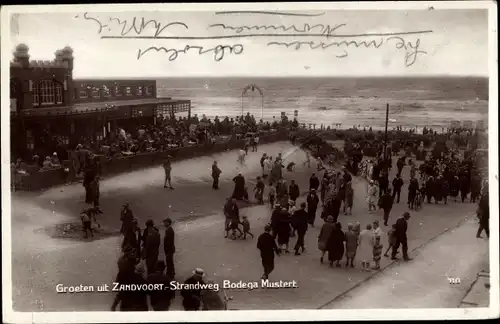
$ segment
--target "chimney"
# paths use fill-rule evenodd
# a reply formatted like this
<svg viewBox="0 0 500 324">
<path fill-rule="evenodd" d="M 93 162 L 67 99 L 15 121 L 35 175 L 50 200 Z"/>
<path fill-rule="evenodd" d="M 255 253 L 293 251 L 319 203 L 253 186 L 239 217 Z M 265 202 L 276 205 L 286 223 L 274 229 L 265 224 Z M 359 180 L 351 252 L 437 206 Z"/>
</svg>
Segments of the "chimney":
<svg viewBox="0 0 500 324">
<path fill-rule="evenodd" d="M 73 61 L 74 59 L 73 54 L 73 50 L 71 47 L 67 46 L 65 48 L 61 50 L 62 55 L 62 60 L 63 62 L 67 62 L 69 70 L 72 72 L 73 68 Z"/>
<path fill-rule="evenodd" d="M 29 59 L 30 57 L 29 52 L 29 48 L 27 45 L 23 44 L 18 44 L 20 45 L 17 45 L 13 53 L 13 61 L 19 63 L 20 63 L 23 68 L 29 68 L 30 64 Z"/>
</svg>

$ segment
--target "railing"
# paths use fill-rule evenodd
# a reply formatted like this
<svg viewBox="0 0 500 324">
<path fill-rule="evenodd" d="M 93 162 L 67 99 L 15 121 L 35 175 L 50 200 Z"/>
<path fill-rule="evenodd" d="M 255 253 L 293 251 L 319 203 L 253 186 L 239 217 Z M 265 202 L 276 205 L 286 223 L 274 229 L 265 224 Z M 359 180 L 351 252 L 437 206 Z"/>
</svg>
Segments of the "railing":
<svg viewBox="0 0 500 324">
<path fill-rule="evenodd" d="M 160 151 L 140 153 L 130 156 L 123 156 L 110 158 L 100 155 L 101 177 L 114 175 L 161 164 L 167 156 L 171 156 L 173 161 L 176 161 L 218 153 L 243 147 L 245 139 L 233 139 L 224 142 L 211 144 L 196 145 Z M 22 190 L 35 191 L 63 184 L 77 180 L 76 174 L 71 165 L 67 171 L 63 168 L 43 170 L 30 173 L 25 175 L 21 174 L 12 174 L 13 189 L 18 190 Z M 266 133 L 259 135 L 259 144 L 263 144 L 286 140 L 288 139 L 288 131 L 278 131 L 276 132 Z"/>
</svg>

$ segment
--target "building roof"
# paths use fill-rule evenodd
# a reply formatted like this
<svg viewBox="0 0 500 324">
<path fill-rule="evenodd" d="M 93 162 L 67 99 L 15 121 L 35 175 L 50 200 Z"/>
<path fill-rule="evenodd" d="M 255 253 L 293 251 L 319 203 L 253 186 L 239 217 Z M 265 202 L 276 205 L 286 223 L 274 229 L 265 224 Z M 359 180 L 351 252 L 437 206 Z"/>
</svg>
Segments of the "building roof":
<svg viewBox="0 0 500 324">
<path fill-rule="evenodd" d="M 182 103 L 188 103 L 190 100 L 175 100 L 168 98 L 147 98 L 143 99 L 126 100 L 112 101 L 88 102 L 74 104 L 71 106 L 54 107 L 26 109 L 22 111 L 23 115 L 30 116 L 46 116 L 80 114 L 92 113 L 116 110 L 122 107 L 163 104 Z"/>
</svg>

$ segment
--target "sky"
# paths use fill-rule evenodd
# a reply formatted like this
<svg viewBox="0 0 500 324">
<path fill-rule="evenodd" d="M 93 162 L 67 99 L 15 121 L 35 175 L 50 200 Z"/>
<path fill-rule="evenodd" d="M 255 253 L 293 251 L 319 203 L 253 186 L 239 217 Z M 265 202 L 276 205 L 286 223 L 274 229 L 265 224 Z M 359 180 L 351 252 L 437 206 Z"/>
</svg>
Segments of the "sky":
<svg viewBox="0 0 500 324">
<path fill-rule="evenodd" d="M 55 50 L 68 46 L 73 47 L 75 59 L 74 78 L 96 78 L 216 76 L 402 76 L 467 75 L 488 76 L 488 12 L 484 9 L 387 10 L 317 10 L 312 3 L 298 11 L 285 7 L 276 8 L 283 12 L 316 15 L 307 17 L 255 14 L 214 14 L 220 7 L 211 7 L 212 11 L 194 11 L 202 4 L 179 11 L 161 9 L 157 11 L 121 11 L 115 8 L 105 7 L 106 12 L 92 12 L 96 7 L 80 7 L 76 10 L 57 12 L 49 6 L 44 6 L 45 13 L 35 12 L 16 15 L 11 21 L 10 46 L 13 51 L 16 44 L 24 43 L 29 46 L 32 60 L 53 60 Z M 224 24 L 235 29 L 242 26 L 294 26 L 299 30 L 308 24 L 315 27 L 309 33 L 321 34 L 326 26 L 341 26 L 332 33 L 337 36 L 354 34 L 391 33 L 422 31 L 433 31 L 428 33 L 401 36 L 397 38 L 381 35 L 357 37 L 305 37 L 303 32 L 287 32 L 295 35 L 284 37 L 270 36 L 262 37 L 201 40 L 153 39 L 101 39 L 101 36 L 120 36 L 122 29 L 115 18 L 130 25 L 135 16 L 138 27 L 142 19 L 149 21 L 153 20 L 164 25 L 177 22 L 161 31 L 160 36 L 176 37 L 211 36 L 254 34 L 278 34 L 283 32 L 272 30 L 237 31 L 218 27 L 207 27 L 213 24 Z M 226 46 L 222 60 L 216 61 L 214 51 L 201 55 L 194 49 L 182 52 L 186 45 L 203 47 L 203 51 L 219 46 Z M 358 48 L 352 43 L 347 47 L 341 41 L 372 42 L 382 43 L 379 48 Z M 153 36 L 156 30 L 151 24 L 140 33 L 130 31 L 127 36 Z M 144 52 L 151 46 L 168 49 L 168 53 L 154 51 Z M 335 45 L 324 49 L 311 50 L 311 46 L 317 46 L 322 43 Z M 289 47 L 278 45 L 267 46 L 269 42 L 294 43 Z M 99 34 L 100 24 L 93 19 L 99 20 L 104 26 Z M 417 44 L 417 56 L 413 55 Z M 233 47 L 234 53 L 230 53 L 229 47 Z M 138 59 L 140 50 L 144 54 Z M 300 49 L 295 48 L 300 41 Z M 220 50 L 217 57 L 223 56 Z M 260 7 L 252 10 L 264 10 Z"/>
</svg>

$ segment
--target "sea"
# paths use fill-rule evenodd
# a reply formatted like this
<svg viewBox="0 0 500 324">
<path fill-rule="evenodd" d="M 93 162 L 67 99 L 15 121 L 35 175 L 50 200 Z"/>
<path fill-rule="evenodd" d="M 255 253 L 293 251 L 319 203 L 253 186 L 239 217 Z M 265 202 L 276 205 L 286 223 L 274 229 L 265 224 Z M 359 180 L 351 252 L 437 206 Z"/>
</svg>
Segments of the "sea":
<svg viewBox="0 0 500 324">
<path fill-rule="evenodd" d="M 157 80 L 158 97 L 171 97 L 175 99 L 190 99 L 192 104 L 192 114 L 204 115 L 210 118 L 228 116 L 233 117 L 248 113 L 255 115 L 256 119 L 271 121 L 285 114 L 290 119 L 296 118 L 301 123 L 345 128 L 355 127 L 371 127 L 375 129 L 383 129 L 385 122 L 387 105 L 389 105 L 389 130 L 397 127 L 421 129 L 425 126 L 438 130 L 451 127 L 452 122 L 471 123 L 482 121 L 487 125 L 488 113 L 488 78 L 474 77 L 449 77 L 359 78 L 310 78 L 166 78 Z"/>
</svg>

